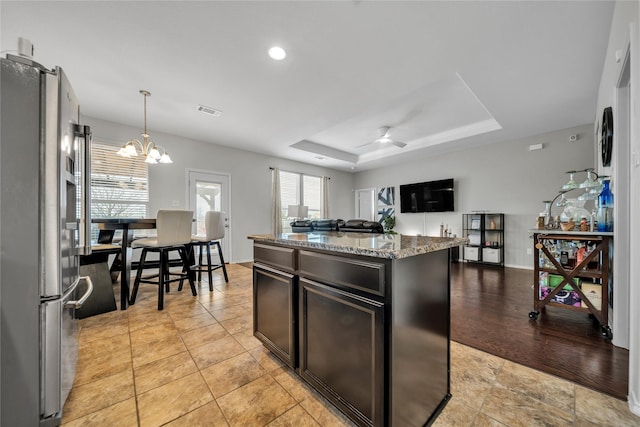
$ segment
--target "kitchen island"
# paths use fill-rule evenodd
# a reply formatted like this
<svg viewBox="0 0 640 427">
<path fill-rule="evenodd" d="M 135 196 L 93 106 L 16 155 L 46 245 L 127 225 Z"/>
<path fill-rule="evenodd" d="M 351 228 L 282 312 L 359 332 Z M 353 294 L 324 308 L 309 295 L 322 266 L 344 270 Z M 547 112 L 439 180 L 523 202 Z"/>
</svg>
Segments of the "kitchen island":
<svg viewBox="0 0 640 427">
<path fill-rule="evenodd" d="M 465 244 L 467 239 L 361 233 L 321 232 L 247 236 L 254 242 L 253 291 L 254 334 L 273 353 L 358 425 L 379 426 L 419 426 L 432 423 L 450 397 L 449 360 L 450 356 L 449 341 L 450 296 L 449 279 L 450 248 Z"/>
</svg>

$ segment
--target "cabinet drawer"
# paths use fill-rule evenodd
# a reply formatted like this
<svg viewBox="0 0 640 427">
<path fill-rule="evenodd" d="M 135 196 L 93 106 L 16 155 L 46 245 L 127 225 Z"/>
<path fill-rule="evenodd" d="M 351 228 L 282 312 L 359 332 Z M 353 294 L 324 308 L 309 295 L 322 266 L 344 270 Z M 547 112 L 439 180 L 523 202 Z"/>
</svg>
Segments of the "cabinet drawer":
<svg viewBox="0 0 640 427">
<path fill-rule="evenodd" d="M 380 263 L 365 261 L 353 258 L 349 258 L 301 250 L 299 258 L 299 275 L 311 278 L 323 283 L 360 290 L 367 293 L 383 297 L 385 294 L 385 277 L 386 269 L 384 263 Z"/>
<path fill-rule="evenodd" d="M 256 243 L 254 246 L 254 261 L 268 265 L 273 266 L 285 271 L 292 272 L 296 272 L 296 250 L 292 248 L 266 245 Z"/>
</svg>

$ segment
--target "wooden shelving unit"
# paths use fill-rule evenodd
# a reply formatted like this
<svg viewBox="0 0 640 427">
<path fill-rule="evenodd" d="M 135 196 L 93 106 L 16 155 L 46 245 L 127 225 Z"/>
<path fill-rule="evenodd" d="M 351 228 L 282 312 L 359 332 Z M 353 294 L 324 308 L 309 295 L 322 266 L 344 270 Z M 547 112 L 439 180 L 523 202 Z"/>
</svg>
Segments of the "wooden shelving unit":
<svg viewBox="0 0 640 427">
<path fill-rule="evenodd" d="M 603 336 L 608 339 L 612 339 L 612 332 L 608 323 L 609 293 L 611 282 L 611 261 L 613 233 L 548 231 L 536 229 L 533 233 L 534 245 L 534 275 L 533 310 L 529 314 L 530 319 L 535 320 L 548 304 L 570 310 L 592 314 L 600 323 Z M 583 258 L 567 258 L 561 251 L 558 257 L 558 248 L 570 245 L 590 247 L 589 251 L 585 251 Z M 592 287 L 595 293 L 591 298 L 587 298 L 586 286 Z M 547 281 L 546 290 L 541 284 L 546 273 Z M 558 283 L 551 283 L 551 277 L 561 279 Z"/>
</svg>

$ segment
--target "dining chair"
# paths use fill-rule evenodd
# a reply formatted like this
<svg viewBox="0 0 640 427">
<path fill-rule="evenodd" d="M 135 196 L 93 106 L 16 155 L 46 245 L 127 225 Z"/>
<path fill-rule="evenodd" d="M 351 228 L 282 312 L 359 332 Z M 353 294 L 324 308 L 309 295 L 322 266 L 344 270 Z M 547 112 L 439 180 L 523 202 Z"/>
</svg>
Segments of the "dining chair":
<svg viewBox="0 0 640 427">
<path fill-rule="evenodd" d="M 130 301 L 130 305 L 134 305 L 140 283 L 150 283 L 158 285 L 158 310 L 162 310 L 164 305 L 164 292 L 170 292 L 169 284 L 175 282 L 180 281 L 179 290 L 181 290 L 184 279 L 189 281 L 193 297 L 197 295 L 194 283 L 194 274 L 191 269 L 189 251 L 190 251 L 193 211 L 181 210 L 159 210 L 156 219 L 157 237 L 151 237 L 134 240 L 131 244 L 131 248 L 142 248 L 139 264 Z M 146 257 L 149 252 L 154 252 L 159 254 L 158 274 L 143 277 L 142 273 L 145 268 Z M 170 272 L 169 253 L 177 250 L 184 266 L 180 272 Z"/>
<path fill-rule="evenodd" d="M 224 274 L 225 282 L 229 282 L 221 246 L 220 241 L 225 235 L 225 224 L 226 216 L 225 212 L 217 211 L 208 211 L 205 215 L 205 235 L 198 234 L 191 236 L 193 246 L 198 246 L 199 252 L 198 264 L 191 268 L 193 271 L 198 273 L 197 281 L 201 281 L 202 272 L 207 272 L 209 281 L 209 290 L 213 292 L 213 279 L 212 272 L 221 268 Z M 217 248 L 220 264 L 212 264 L 211 255 L 211 247 L 214 244 Z M 206 246 L 207 263 L 203 265 L 203 250 Z"/>
</svg>

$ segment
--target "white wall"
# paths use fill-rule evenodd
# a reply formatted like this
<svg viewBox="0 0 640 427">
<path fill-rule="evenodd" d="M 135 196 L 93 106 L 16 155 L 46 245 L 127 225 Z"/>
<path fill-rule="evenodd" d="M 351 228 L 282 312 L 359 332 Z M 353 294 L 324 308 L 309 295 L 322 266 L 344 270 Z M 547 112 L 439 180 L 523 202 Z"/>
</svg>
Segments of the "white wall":
<svg viewBox="0 0 640 427">
<path fill-rule="evenodd" d="M 640 7 L 638 1 L 617 1 L 612 21 L 607 52 L 604 63 L 597 105 L 595 112 L 595 122 L 599 123 L 604 108 L 610 106 L 614 107 L 614 154 L 611 168 L 603 168 L 604 172 L 615 177 L 617 173 L 616 162 L 628 161 L 630 169 L 629 184 L 630 201 L 629 218 L 629 229 L 622 229 L 618 224 L 614 225 L 614 240 L 625 240 L 616 238 L 623 234 L 629 236 L 629 263 L 625 265 L 616 264 L 617 271 L 616 277 L 624 276 L 628 277 L 628 283 L 614 283 L 614 344 L 624 346 L 629 343 L 629 407 L 635 413 L 640 415 L 640 314 L 637 309 L 640 304 L 640 292 L 639 288 L 640 266 L 637 261 L 640 257 L 640 225 L 638 221 L 640 214 L 640 169 L 637 164 L 640 153 L 640 81 L 640 37 L 638 29 L 640 21 Z M 630 146 L 625 153 L 616 152 L 620 148 L 616 136 L 616 86 L 623 61 L 617 61 L 617 56 L 625 51 L 631 41 L 631 90 L 629 96 L 632 109 L 631 114 L 631 129 Z M 615 180 L 612 184 L 614 195 L 614 203 L 616 196 L 616 185 Z M 620 253 L 621 249 L 619 245 L 615 247 L 616 253 Z M 624 289 L 628 295 L 621 295 L 620 288 Z"/>
<path fill-rule="evenodd" d="M 278 167 L 282 170 L 330 177 L 330 216 L 334 218 L 351 218 L 354 209 L 353 186 L 353 177 L 351 173 L 343 172 L 285 160 L 227 147 L 156 132 L 150 129 L 151 140 L 166 148 L 170 154 L 174 163 L 167 165 L 149 165 L 149 183 L 150 199 L 149 214 L 154 215 L 159 208 L 187 208 L 188 198 L 186 191 L 186 169 L 195 169 L 227 174 L 231 175 L 231 208 L 229 213 L 231 245 L 231 263 L 253 261 L 252 246 L 246 235 L 260 233 L 270 233 L 271 179 L 270 167 Z M 140 129 L 92 118 L 85 118 L 85 123 L 91 126 L 94 140 L 120 145 L 133 138 L 139 138 Z M 179 202 L 176 207 L 173 201 Z"/>
<path fill-rule="evenodd" d="M 453 233 L 461 236 L 462 214 L 477 210 L 483 210 L 506 213 L 505 264 L 512 267 L 533 268 L 532 255 L 526 252 L 533 247 L 528 230 L 533 228 L 536 217 L 545 207 L 542 201 L 552 199 L 568 178 L 565 172 L 571 170 L 580 170 L 594 166 L 593 141 L 593 125 L 584 125 L 579 127 L 507 142 L 488 145 L 478 148 L 426 158 L 409 163 L 356 173 L 355 188 L 396 186 L 396 231 L 407 234 L 439 235 L 439 227 L 442 222 L 449 225 Z M 399 214 L 399 185 L 454 177 L 455 189 L 455 213 Z M 529 145 L 544 143 L 544 150 L 529 151 Z M 571 134 L 578 134 L 578 142 L 568 142 Z M 584 180 L 586 174 L 580 174 L 575 178 Z M 557 207 L 553 214 L 560 214 Z"/>
</svg>

